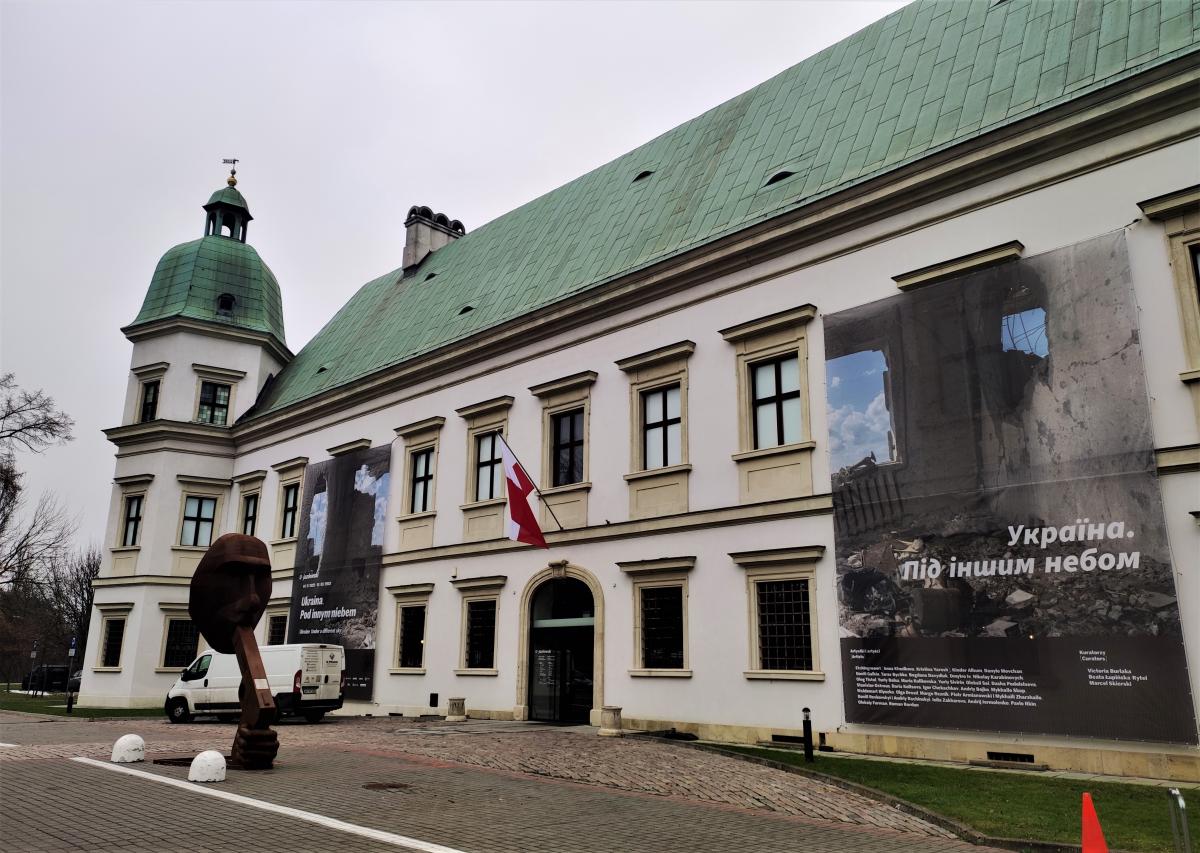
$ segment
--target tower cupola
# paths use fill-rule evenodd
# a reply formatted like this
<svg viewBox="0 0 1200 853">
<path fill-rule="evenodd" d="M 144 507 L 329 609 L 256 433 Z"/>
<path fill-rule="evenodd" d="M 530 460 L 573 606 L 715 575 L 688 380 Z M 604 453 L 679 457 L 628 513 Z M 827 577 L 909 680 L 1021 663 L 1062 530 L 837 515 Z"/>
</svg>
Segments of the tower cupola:
<svg viewBox="0 0 1200 853">
<path fill-rule="evenodd" d="M 253 219 L 243 196 L 237 189 L 236 167 L 233 167 L 227 181 L 227 186 L 214 192 L 204 207 L 207 214 L 204 236 L 223 236 L 246 243 L 248 222 Z"/>
</svg>

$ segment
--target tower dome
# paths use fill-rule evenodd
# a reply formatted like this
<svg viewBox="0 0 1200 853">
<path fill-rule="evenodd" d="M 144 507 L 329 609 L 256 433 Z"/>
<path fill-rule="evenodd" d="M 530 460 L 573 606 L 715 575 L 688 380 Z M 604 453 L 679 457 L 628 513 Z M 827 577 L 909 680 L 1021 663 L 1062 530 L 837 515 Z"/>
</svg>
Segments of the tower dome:
<svg viewBox="0 0 1200 853">
<path fill-rule="evenodd" d="M 245 242 L 247 224 L 252 218 L 244 196 L 235 188 L 236 180 L 231 174 L 229 185 L 214 192 L 206 205 L 205 236 L 170 248 L 158 262 L 141 309 L 129 329 L 171 318 L 183 318 L 270 334 L 285 346 L 281 293 L 275 276 L 253 247 Z"/>
</svg>

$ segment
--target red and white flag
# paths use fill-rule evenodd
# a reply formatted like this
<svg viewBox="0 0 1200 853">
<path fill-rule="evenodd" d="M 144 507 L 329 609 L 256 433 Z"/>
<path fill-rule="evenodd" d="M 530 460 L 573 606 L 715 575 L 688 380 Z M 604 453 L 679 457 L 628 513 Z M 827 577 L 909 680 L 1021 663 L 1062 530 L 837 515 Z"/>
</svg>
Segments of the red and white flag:
<svg viewBox="0 0 1200 853">
<path fill-rule="evenodd" d="M 544 548 L 549 547 L 544 538 L 529 499 L 529 495 L 536 490 L 535 485 L 504 440 L 501 439 L 501 452 L 506 484 L 507 504 L 508 508 L 507 535 L 509 539 Z"/>
</svg>

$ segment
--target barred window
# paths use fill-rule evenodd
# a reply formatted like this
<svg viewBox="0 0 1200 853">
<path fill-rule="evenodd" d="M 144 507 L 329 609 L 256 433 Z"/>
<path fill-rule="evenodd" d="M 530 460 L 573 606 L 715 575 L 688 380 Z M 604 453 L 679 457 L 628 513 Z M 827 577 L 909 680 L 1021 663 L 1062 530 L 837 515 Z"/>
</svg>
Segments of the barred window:
<svg viewBox="0 0 1200 853">
<path fill-rule="evenodd" d="M 559 486 L 582 482 L 583 478 L 583 456 L 584 446 L 583 423 L 583 408 L 555 414 L 552 418 L 553 440 L 553 486 Z"/>
<path fill-rule="evenodd" d="M 466 649 L 466 669 L 490 669 L 494 667 L 494 650 L 497 601 L 493 599 L 467 602 Z"/>
<path fill-rule="evenodd" d="M 202 382 L 197 420 L 203 423 L 218 425 L 225 425 L 228 420 L 228 414 L 231 385 L 208 382 Z"/>
<path fill-rule="evenodd" d="M 187 667 L 196 656 L 199 634 L 195 624 L 189 619 L 182 619 L 170 618 L 168 622 L 166 639 L 162 667 L 167 668 L 180 668 Z"/>
<path fill-rule="evenodd" d="M 296 537 L 296 526 L 299 490 L 299 483 L 293 483 L 284 486 L 283 490 L 280 538 L 285 539 Z"/>
<path fill-rule="evenodd" d="M 142 401 L 139 422 L 146 422 L 156 419 L 157 413 L 157 405 L 159 394 L 160 384 L 160 380 L 154 380 L 143 383 L 142 390 Z"/>
<path fill-rule="evenodd" d="M 645 587 L 641 588 L 642 666 L 648 669 L 684 669 L 683 586 Z"/>
<path fill-rule="evenodd" d="M 400 631 L 399 656 L 398 664 L 400 668 L 422 668 L 423 659 L 426 613 L 426 605 L 401 606 L 399 623 Z"/>
<path fill-rule="evenodd" d="M 288 616 L 285 614 L 278 614 L 269 616 L 267 638 L 267 645 L 281 645 L 286 643 L 286 639 Z"/>
<path fill-rule="evenodd" d="M 809 582 L 806 578 L 774 581 L 758 581 L 756 585 L 760 664 L 762 670 L 789 670 L 808 671 L 813 669 L 809 600 Z"/>
<path fill-rule="evenodd" d="M 256 493 L 243 496 L 243 507 L 242 530 L 244 535 L 254 536 L 255 532 L 258 512 L 259 495 Z"/>
<path fill-rule="evenodd" d="M 211 497 L 202 497 L 188 496 L 185 500 L 185 507 L 180 542 L 183 546 L 207 547 L 211 544 L 213 524 L 215 515 L 216 499 Z"/>
<path fill-rule="evenodd" d="M 433 448 L 427 448 L 413 452 L 411 461 L 412 469 L 412 476 L 410 496 L 410 513 L 416 513 L 429 511 L 431 497 L 433 474 L 432 470 Z"/>
<path fill-rule="evenodd" d="M 754 449 L 765 448 L 800 442 L 801 409 L 799 369 L 799 359 L 796 353 L 788 356 L 750 364 L 752 392 L 754 439 Z"/>
<path fill-rule="evenodd" d="M 495 431 L 476 436 L 476 477 L 475 500 L 479 501 L 502 497 L 503 466 L 501 452 L 501 440 Z"/>
<path fill-rule="evenodd" d="M 131 495 L 126 498 L 125 509 L 125 519 L 122 540 L 122 546 L 129 547 L 138 545 L 142 517 L 143 495 Z"/>
<path fill-rule="evenodd" d="M 102 666 L 112 668 L 119 667 L 126 619 L 122 618 L 110 618 L 105 620 L 102 651 Z"/>
</svg>

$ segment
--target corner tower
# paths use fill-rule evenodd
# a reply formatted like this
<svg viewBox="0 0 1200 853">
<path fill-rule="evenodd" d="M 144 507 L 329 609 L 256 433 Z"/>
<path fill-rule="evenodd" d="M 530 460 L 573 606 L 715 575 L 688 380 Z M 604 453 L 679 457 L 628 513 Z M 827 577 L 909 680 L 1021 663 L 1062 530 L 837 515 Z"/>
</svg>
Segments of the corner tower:
<svg viewBox="0 0 1200 853">
<path fill-rule="evenodd" d="M 234 424 L 251 409 L 266 384 L 293 358 L 285 342 L 280 290 L 275 276 L 246 239 L 251 212 L 232 171 L 225 186 L 213 193 L 206 204 L 203 237 L 169 248 L 156 266 L 139 314 L 122 332 L 134 346 L 120 425 L 104 430 L 117 452 L 106 534 L 87 644 L 81 697 L 96 706 L 154 705 L 197 652 L 198 636 L 187 614 L 188 583 L 207 546 L 223 533 L 243 529 L 243 515 L 257 511 L 233 506 Z"/>
</svg>

